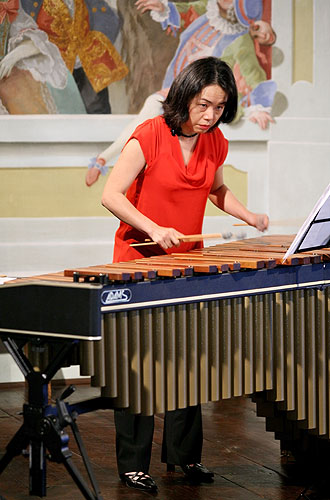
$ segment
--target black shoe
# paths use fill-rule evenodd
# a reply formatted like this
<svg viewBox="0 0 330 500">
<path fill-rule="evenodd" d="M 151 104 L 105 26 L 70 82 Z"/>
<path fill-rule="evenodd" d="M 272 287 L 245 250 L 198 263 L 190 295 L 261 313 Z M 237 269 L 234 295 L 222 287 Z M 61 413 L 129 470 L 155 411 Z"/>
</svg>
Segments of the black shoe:
<svg viewBox="0 0 330 500">
<path fill-rule="evenodd" d="M 157 486 L 154 480 L 149 475 L 142 472 L 130 472 L 126 473 L 120 474 L 120 477 L 123 483 L 130 487 L 150 492 L 157 492 Z"/>
<path fill-rule="evenodd" d="M 185 465 L 181 466 L 182 469 L 185 474 L 190 481 L 194 483 L 199 483 L 204 482 L 208 483 L 213 482 L 214 473 L 207 469 L 203 464 L 199 463 L 194 463 L 196 464 L 189 465 Z"/>
</svg>

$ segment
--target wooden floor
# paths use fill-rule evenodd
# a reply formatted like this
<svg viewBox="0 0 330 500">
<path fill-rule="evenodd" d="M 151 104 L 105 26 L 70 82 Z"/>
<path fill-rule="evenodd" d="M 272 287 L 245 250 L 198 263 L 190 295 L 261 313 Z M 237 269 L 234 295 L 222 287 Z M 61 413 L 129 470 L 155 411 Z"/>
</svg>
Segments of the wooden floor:
<svg viewBox="0 0 330 500">
<path fill-rule="evenodd" d="M 216 473 L 214 483 L 197 486 L 189 485 L 180 471 L 173 473 L 166 473 L 164 465 L 160 463 L 160 455 L 163 419 L 160 415 L 155 418 L 156 423 L 152 460 L 150 472 L 159 486 L 157 500 L 297 500 L 324 500 L 330 498 L 328 487 L 320 477 L 312 477 L 308 470 L 302 470 L 291 460 L 281 457 L 279 443 L 274 440 L 272 433 L 266 432 L 264 419 L 256 416 L 255 404 L 245 397 L 203 406 L 204 437 L 203 462 Z M 104 500 L 146 499 L 152 495 L 127 488 L 119 481 L 116 469 L 114 446 L 114 427 L 112 411 L 108 410 L 79 415 L 77 422 L 95 472 Z M 9 441 L 20 426 L 22 419 L 20 414 L 24 400 L 24 388 L 14 389 L 0 389 L 0 455 L 2 456 Z M 29 495 L 28 482 L 28 459 L 22 455 L 12 460 L 0 477 L 0 498 L 7 500 L 32 500 L 37 497 Z M 47 499 L 52 500 L 79 500 L 84 498 L 62 464 L 47 462 Z M 86 399 L 95 395 L 95 390 L 87 386 L 78 386 L 76 392 L 69 401 Z M 70 438 L 69 446 L 72 452 L 75 464 L 81 469 L 82 462 L 75 445 L 74 440 Z M 54 398 L 59 388 L 53 391 Z"/>
</svg>

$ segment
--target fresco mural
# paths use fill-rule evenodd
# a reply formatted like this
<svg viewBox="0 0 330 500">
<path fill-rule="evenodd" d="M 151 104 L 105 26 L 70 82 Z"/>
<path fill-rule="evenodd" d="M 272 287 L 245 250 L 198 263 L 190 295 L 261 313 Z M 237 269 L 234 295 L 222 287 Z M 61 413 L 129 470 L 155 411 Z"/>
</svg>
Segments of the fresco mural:
<svg viewBox="0 0 330 500">
<path fill-rule="evenodd" d="M 276 86 L 274 82 L 269 81 L 271 65 L 271 52 L 261 52 L 261 47 L 270 47 L 275 43 L 276 35 L 271 26 L 270 21 L 270 2 L 259 0 L 196 0 L 192 2 L 169 2 L 162 0 L 138 0 L 135 4 L 136 9 L 143 14 L 150 10 L 152 20 L 160 23 L 162 28 L 167 34 L 178 38 L 177 47 L 167 66 L 163 67 L 162 94 L 166 93 L 173 80 L 182 69 L 193 60 L 203 57 L 210 56 L 220 57 L 230 64 L 234 71 L 239 88 L 241 108 L 261 105 L 253 109 L 254 114 L 257 110 L 269 111 L 274 97 Z M 156 45 L 160 44 L 162 48 L 167 44 L 155 39 Z M 139 83 L 133 80 L 131 88 L 136 89 Z M 142 72 L 146 69 L 145 64 L 141 61 Z M 237 119 L 244 114 L 242 108 Z M 272 117 L 268 116 L 266 120 L 270 121 Z M 135 70 L 131 78 L 135 78 Z M 130 112 L 138 112 L 138 108 Z M 269 6 L 266 10 L 265 5 Z"/>
<path fill-rule="evenodd" d="M 57 46 L 66 65 L 76 82 L 85 105 L 87 113 L 110 113 L 111 109 L 108 91 L 108 86 L 113 82 L 124 78 L 128 72 L 128 69 L 114 45 L 120 29 L 120 21 L 116 11 L 106 1 L 100 0 L 21 0 L 22 5 L 27 14 L 34 18 L 39 28 L 47 33 L 49 40 Z"/>
<path fill-rule="evenodd" d="M 124 78 L 129 70 L 113 44 L 120 30 L 120 21 L 116 11 L 106 0 L 0 0 L 0 84 L 1 114 L 66 113 L 111 113 L 111 108 L 108 91 L 108 87 L 112 82 Z"/>
<path fill-rule="evenodd" d="M 271 0 L 195 0 L 191 1 L 139 0 L 0 0 L 0 114 L 61 113 L 111 113 L 111 83 L 118 82 L 122 85 L 125 101 L 117 112 L 136 114 L 141 112 L 145 106 L 153 108 L 150 97 L 156 93 L 163 99 L 174 77 L 187 64 L 196 58 L 212 55 L 225 59 L 233 68 L 240 93 L 240 108 L 237 120 L 242 116 L 246 116 L 264 128 L 271 119 L 270 112 L 277 86 L 271 79 L 271 47 L 277 38 L 271 26 Z"/>
<path fill-rule="evenodd" d="M 65 108 L 70 113 L 86 113 L 77 85 L 66 66 L 57 47 L 50 41 L 46 33 L 39 29 L 34 20 L 25 13 L 19 0 L 6 0 L 0 2 L 0 114 L 48 114 L 64 112 Z"/>
<path fill-rule="evenodd" d="M 189 1 L 143 0 L 0 0 L 0 114 L 108 114 L 112 113 L 111 100 L 117 84 L 121 90 L 120 106 L 116 101 L 116 113 L 132 114 L 132 120 L 107 150 L 90 161 L 85 183 L 90 186 L 107 170 L 106 165 L 114 162 L 132 131 L 139 123 L 162 112 L 162 103 L 175 76 L 193 60 L 211 55 L 225 60 L 233 69 L 239 92 L 239 106 L 236 123 L 244 116 L 263 130 L 273 121 L 271 113 L 277 86 L 271 78 L 272 48 L 277 38 L 271 24 L 271 0 L 193 0 Z"/>
</svg>

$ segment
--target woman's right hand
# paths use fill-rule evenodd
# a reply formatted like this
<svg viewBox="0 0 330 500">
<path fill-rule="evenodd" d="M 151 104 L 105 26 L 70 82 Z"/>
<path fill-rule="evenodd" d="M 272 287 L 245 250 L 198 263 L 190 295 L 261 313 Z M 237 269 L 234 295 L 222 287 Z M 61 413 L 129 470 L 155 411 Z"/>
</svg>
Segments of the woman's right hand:
<svg viewBox="0 0 330 500">
<path fill-rule="evenodd" d="M 152 241 L 157 243 L 165 250 L 174 246 L 179 246 L 180 242 L 179 237 L 185 236 L 181 233 L 173 228 L 158 226 L 156 226 L 148 233 Z"/>
</svg>

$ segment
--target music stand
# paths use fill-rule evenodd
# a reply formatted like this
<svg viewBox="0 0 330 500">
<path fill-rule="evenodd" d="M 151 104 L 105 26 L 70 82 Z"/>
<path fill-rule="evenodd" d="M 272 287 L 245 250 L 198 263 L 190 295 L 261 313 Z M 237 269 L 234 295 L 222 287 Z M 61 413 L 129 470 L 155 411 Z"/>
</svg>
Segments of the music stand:
<svg viewBox="0 0 330 500">
<path fill-rule="evenodd" d="M 298 232 L 294 240 L 283 258 L 283 263 L 291 254 L 318 249 L 330 246 L 330 184 L 329 184 L 318 201 Z"/>
</svg>

